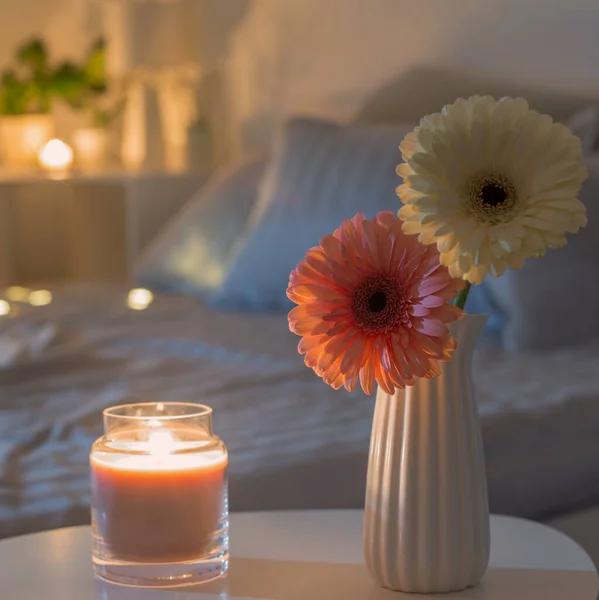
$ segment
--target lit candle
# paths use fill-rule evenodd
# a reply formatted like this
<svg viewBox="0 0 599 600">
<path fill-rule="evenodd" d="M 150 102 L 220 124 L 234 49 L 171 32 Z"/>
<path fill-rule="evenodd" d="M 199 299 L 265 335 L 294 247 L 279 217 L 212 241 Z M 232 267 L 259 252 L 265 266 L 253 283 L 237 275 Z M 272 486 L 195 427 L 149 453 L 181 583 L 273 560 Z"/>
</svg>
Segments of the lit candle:
<svg viewBox="0 0 599 600">
<path fill-rule="evenodd" d="M 69 168 L 73 161 L 73 152 L 69 145 L 59 139 L 54 138 L 47 142 L 41 149 L 39 153 L 39 161 L 42 167 L 47 170 L 53 172 L 62 172 Z"/>
<path fill-rule="evenodd" d="M 151 304 L 153 300 L 153 296 L 152 292 L 146 289 L 142 288 L 137 288 L 130 290 L 127 299 L 127 305 L 130 309 L 135 310 L 145 310 Z"/>
<path fill-rule="evenodd" d="M 164 580 L 164 565 L 196 564 L 192 572 L 198 576 L 198 565 L 209 565 L 212 577 L 226 570 L 228 536 L 226 530 L 228 522 L 226 483 L 227 454 L 223 444 L 211 431 L 211 409 L 198 405 L 167 403 L 129 405 L 105 410 L 106 435 L 95 443 L 90 456 L 92 493 L 92 522 L 95 537 L 94 560 L 99 574 L 110 579 L 128 582 L 133 578 L 139 583 L 139 573 L 131 575 L 131 569 L 140 564 L 163 565 L 160 577 Z M 170 584 L 177 583 L 176 576 L 182 577 L 180 568 L 176 567 L 176 574 L 168 573 Z M 185 583 L 191 582 L 187 573 Z M 146 570 L 143 577 L 149 578 Z"/>
</svg>

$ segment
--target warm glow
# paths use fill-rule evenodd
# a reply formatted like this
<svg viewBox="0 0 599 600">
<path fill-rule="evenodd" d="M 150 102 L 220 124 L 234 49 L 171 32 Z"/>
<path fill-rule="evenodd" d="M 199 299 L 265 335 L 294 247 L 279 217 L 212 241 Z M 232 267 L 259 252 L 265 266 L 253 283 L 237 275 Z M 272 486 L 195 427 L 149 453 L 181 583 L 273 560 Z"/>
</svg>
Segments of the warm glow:
<svg viewBox="0 0 599 600">
<path fill-rule="evenodd" d="M 73 152 L 69 145 L 61 140 L 55 138 L 47 142 L 42 148 L 39 153 L 39 160 L 41 165 L 46 169 L 52 171 L 67 169 L 71 164 L 73 160 Z"/>
<path fill-rule="evenodd" d="M 27 302 L 31 291 L 31 289 L 20 286 L 11 286 L 5 290 L 5 294 L 8 300 L 15 302 Z"/>
<path fill-rule="evenodd" d="M 159 456 L 165 456 L 172 453 L 175 448 L 176 444 L 175 440 L 171 432 L 165 429 L 157 429 L 155 430 L 150 430 L 148 436 L 148 447 L 150 455 Z"/>
<path fill-rule="evenodd" d="M 4 316 L 9 314 L 11 310 L 10 304 L 6 300 L 0 299 L 0 316 Z"/>
<path fill-rule="evenodd" d="M 42 147 L 44 143 L 44 130 L 40 128 L 35 126 L 27 126 L 24 130 L 23 135 L 23 139 L 25 144 L 29 149 L 36 150 Z"/>
<path fill-rule="evenodd" d="M 85 170 L 97 170 L 101 168 L 105 162 L 107 146 L 107 134 L 106 130 L 97 128 L 85 128 L 75 132 L 72 140 L 75 151 L 75 160 L 78 167 Z"/>
<path fill-rule="evenodd" d="M 153 300 L 153 296 L 152 292 L 146 289 L 142 288 L 137 288 L 131 290 L 128 295 L 127 302 L 127 306 L 133 310 L 142 310 L 146 309 Z"/>
<path fill-rule="evenodd" d="M 44 306 L 50 304 L 52 301 L 52 295 L 50 291 L 41 289 L 43 290 L 36 290 L 31 292 L 28 297 L 28 302 L 33 306 Z"/>
</svg>

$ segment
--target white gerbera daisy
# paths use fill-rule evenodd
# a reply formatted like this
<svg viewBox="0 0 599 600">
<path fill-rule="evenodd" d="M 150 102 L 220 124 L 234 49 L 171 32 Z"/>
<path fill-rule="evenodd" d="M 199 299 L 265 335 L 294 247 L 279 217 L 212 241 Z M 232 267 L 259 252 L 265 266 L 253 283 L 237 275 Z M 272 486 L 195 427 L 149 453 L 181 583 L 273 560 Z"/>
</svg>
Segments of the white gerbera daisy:
<svg viewBox="0 0 599 600">
<path fill-rule="evenodd" d="M 525 100 L 474 96 L 447 106 L 441 112 L 424 117 L 414 131 L 408 134 L 400 146 L 404 162 L 396 170 L 405 182 L 396 189 L 403 205 L 399 212 L 405 234 L 419 234 L 419 242 L 438 245 L 442 264 L 448 267 L 453 277 L 461 277 L 473 283 L 480 283 L 487 274 L 499 277 L 507 267 L 520 268 L 526 258 L 542 256 L 546 249 L 566 245 L 565 233 L 573 233 L 586 224 L 586 209 L 577 196 L 587 173 L 582 163 L 581 141 L 565 126 L 553 122 L 550 117 L 531 110 Z"/>
</svg>

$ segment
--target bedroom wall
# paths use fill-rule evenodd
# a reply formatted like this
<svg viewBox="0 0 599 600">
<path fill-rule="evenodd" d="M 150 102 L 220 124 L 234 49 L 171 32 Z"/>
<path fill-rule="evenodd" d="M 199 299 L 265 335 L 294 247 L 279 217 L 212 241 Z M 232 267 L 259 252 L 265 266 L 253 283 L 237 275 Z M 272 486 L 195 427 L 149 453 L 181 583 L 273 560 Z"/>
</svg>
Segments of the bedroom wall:
<svg viewBox="0 0 599 600">
<path fill-rule="evenodd" d="M 339 0 L 285 0 L 254 0 L 251 11 L 235 36 L 239 45 L 247 44 L 246 53 L 260 49 L 279 54 L 279 66 L 290 86 L 287 93 L 289 102 L 318 93 L 355 90 L 361 93 L 370 81 L 378 83 L 415 64 L 432 63 L 486 70 L 515 80 L 539 82 L 552 87 L 599 90 L 599 6 L 591 0 L 454 0 L 447 2 L 440 0 Z M 269 48 L 265 47 L 263 36 L 269 40 Z"/>
<path fill-rule="evenodd" d="M 59 58 L 78 58 L 93 35 L 97 35 L 99 23 L 90 16 L 89 8 L 90 4 L 89 0 L 0 0 L 0 7 L 2 14 L 0 29 L 0 69 L 8 66 L 12 61 L 16 47 L 30 37 L 41 35 L 48 40 L 53 55 Z"/>
<path fill-rule="evenodd" d="M 40 35 L 47 39 L 53 54 L 57 59 L 80 56 L 88 42 L 101 32 L 100 4 L 112 0 L 0 0 L 0 8 L 2 15 L 0 26 L 0 69 L 8 66 L 12 60 L 15 48 L 29 37 Z M 197 25 L 196 51 L 207 70 L 211 70 L 221 59 L 225 52 L 227 34 L 234 29 L 243 16 L 252 0 L 180 0 L 186 7 L 190 20 L 195 21 Z"/>
<path fill-rule="evenodd" d="M 268 122 L 279 115 L 299 111 L 347 118 L 356 111 L 370 94 L 386 82 L 419 65 L 435 65 L 480 72 L 511 81 L 599 96 L 599 7 L 590 0 L 451 0 L 325 0 L 254 0 L 243 22 L 232 37 L 227 80 L 233 89 L 230 107 L 234 122 L 233 129 L 244 128 L 247 144 L 258 143 Z"/>
</svg>

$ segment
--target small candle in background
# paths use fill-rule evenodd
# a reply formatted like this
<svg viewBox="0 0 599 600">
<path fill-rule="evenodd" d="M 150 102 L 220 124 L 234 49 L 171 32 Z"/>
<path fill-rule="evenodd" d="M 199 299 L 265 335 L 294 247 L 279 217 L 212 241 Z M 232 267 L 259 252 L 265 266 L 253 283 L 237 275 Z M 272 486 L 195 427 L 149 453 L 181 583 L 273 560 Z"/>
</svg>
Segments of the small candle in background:
<svg viewBox="0 0 599 600">
<path fill-rule="evenodd" d="M 73 152 L 69 145 L 59 139 L 55 138 L 47 142 L 41 149 L 39 153 L 39 163 L 45 170 L 53 174 L 58 175 L 63 174 L 71 165 L 73 161 Z"/>
<path fill-rule="evenodd" d="M 137 288 L 130 290 L 130 291 L 127 297 L 127 305 L 130 309 L 135 310 L 145 310 L 151 304 L 153 300 L 153 296 L 152 292 L 146 289 L 142 288 Z"/>
<path fill-rule="evenodd" d="M 129 405 L 107 409 L 104 414 L 106 435 L 94 444 L 90 457 L 92 493 L 92 524 L 94 536 L 94 561 L 97 573 L 105 578 L 121 582 L 157 586 L 196 582 L 212 578 L 226 572 L 228 556 L 227 455 L 223 442 L 211 433 L 211 408 L 199 405 L 176 403 L 150 403 Z"/>
</svg>

